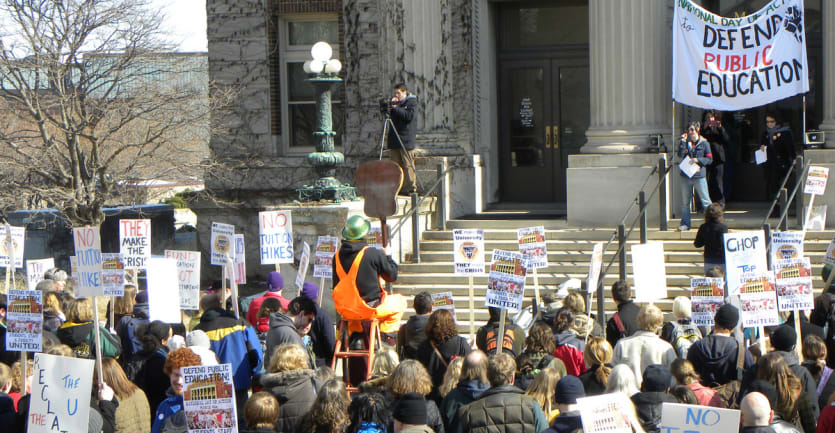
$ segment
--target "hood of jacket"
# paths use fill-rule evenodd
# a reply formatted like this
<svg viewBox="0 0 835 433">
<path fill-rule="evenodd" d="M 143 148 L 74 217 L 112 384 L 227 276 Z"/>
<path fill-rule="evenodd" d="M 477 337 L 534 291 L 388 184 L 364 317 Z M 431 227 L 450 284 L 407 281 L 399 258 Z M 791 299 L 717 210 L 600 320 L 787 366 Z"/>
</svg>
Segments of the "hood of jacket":
<svg viewBox="0 0 835 433">
<path fill-rule="evenodd" d="M 274 373 L 268 373 L 263 375 L 260 380 L 263 386 L 271 389 L 274 394 L 292 395 L 301 391 L 308 383 L 312 384 L 312 379 L 315 375 L 315 371 L 311 369 L 301 369 Z"/>
<path fill-rule="evenodd" d="M 690 347 L 690 350 L 698 350 L 698 358 L 703 370 L 708 370 L 719 371 L 724 370 L 725 366 L 729 359 L 736 359 L 738 352 L 738 347 L 735 340 L 731 337 L 715 335 L 712 334 L 700 340 L 700 344 L 695 344 Z"/>
<path fill-rule="evenodd" d="M 786 362 L 789 367 L 800 365 L 799 359 L 794 352 L 774 351 L 776 353 L 780 355 Z"/>
<path fill-rule="evenodd" d="M 234 319 L 234 316 L 228 312 L 220 308 L 216 308 L 204 312 L 201 316 L 201 323 L 205 323 L 210 322 L 219 318 L 225 317 Z"/>
<path fill-rule="evenodd" d="M 353 241 L 348 240 L 343 238 L 339 252 L 342 253 L 349 254 L 358 253 L 363 248 L 369 244 L 361 240 Z"/>
<path fill-rule="evenodd" d="M 270 315 L 269 320 L 269 325 L 270 329 L 273 329 L 285 327 L 290 328 L 293 332 L 297 332 L 293 319 L 288 316 L 284 314 L 279 312 L 275 312 Z"/>
<path fill-rule="evenodd" d="M 578 337 L 579 336 L 572 331 L 569 330 L 556 334 L 555 335 L 555 342 L 557 346 L 568 345 L 573 347 L 581 351 L 585 350 L 584 349 L 584 341 Z"/>
<path fill-rule="evenodd" d="M 148 320 L 150 319 L 149 312 L 149 303 L 136 303 L 133 309 L 132 316 L 139 319 Z"/>
<path fill-rule="evenodd" d="M 455 389 L 460 392 L 468 396 L 473 400 L 477 400 L 485 392 L 490 388 L 490 383 L 483 383 L 478 380 L 470 380 L 468 381 L 460 381 Z"/>
<path fill-rule="evenodd" d="M 93 321 L 88 322 L 79 323 L 71 322 L 66 322 L 58 329 L 56 333 L 62 343 L 72 347 L 76 346 L 86 341 L 86 338 L 93 332 Z"/>
</svg>

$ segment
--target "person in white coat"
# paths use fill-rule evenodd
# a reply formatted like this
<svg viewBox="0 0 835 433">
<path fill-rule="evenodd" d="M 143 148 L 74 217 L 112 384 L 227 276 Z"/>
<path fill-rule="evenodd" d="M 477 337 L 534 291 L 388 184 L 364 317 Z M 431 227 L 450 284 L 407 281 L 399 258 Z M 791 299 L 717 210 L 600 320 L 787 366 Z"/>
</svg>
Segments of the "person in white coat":
<svg viewBox="0 0 835 433">
<path fill-rule="evenodd" d="M 657 333 L 664 323 L 663 314 L 659 308 L 653 305 L 649 305 L 641 308 L 637 318 L 639 329 L 636 333 L 629 337 L 619 340 L 614 348 L 612 364 L 627 364 L 635 373 L 639 389 L 642 382 L 642 374 L 646 367 L 653 364 L 660 364 L 669 368 L 671 364 L 677 357 L 676 351 L 668 342 L 661 339 Z"/>
</svg>

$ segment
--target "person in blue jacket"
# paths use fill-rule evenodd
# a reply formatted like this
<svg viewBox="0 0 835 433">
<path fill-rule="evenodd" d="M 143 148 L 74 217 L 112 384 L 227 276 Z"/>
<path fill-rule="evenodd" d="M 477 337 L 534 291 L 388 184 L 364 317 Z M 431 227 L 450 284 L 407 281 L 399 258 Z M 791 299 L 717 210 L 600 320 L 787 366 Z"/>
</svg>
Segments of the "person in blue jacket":
<svg viewBox="0 0 835 433">
<path fill-rule="evenodd" d="M 176 414 L 184 411 L 183 392 L 183 379 L 181 373 L 181 367 L 201 366 L 201 358 L 196 354 L 186 347 L 172 351 L 167 357 L 163 369 L 164 373 L 169 376 L 170 383 L 170 387 L 166 392 L 166 398 L 158 406 L 153 420 L 151 433 L 161 433 L 168 420 L 169 420 Z"/>
<path fill-rule="evenodd" d="M 678 156 L 683 160 L 687 157 L 692 168 L 697 169 L 693 175 L 689 177 L 680 167 L 680 187 L 682 200 L 681 211 L 681 223 L 679 227 L 680 232 L 691 228 L 690 205 L 694 187 L 705 210 L 711 203 L 706 180 L 706 167 L 712 163 L 712 155 L 709 143 L 699 134 L 700 124 L 697 120 L 689 123 L 686 133 L 682 134 L 678 149 Z"/>
<path fill-rule="evenodd" d="M 252 377 L 260 372 L 263 361 L 263 356 L 260 342 L 255 331 L 248 322 L 237 318 L 231 313 L 222 308 L 220 299 L 217 294 L 209 294 L 200 299 L 200 309 L 204 311 L 199 324 L 194 328 L 204 331 L 209 338 L 211 350 L 216 354 L 220 364 L 231 363 L 233 374 L 233 382 L 235 387 L 236 403 L 238 413 L 242 413 L 247 399 L 247 394 L 252 382 Z M 245 428 L 244 423 L 240 423 L 239 429 Z"/>
</svg>

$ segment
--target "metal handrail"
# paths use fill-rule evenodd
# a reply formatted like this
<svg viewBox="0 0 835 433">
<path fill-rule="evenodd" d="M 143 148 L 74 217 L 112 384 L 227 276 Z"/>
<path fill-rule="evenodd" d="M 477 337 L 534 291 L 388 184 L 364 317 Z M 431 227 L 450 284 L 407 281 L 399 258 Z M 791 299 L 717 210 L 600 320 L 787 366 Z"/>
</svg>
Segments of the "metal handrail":
<svg viewBox="0 0 835 433">
<path fill-rule="evenodd" d="M 769 208 L 765 215 L 764 219 L 761 226 L 767 223 L 770 216 L 777 204 L 779 200 L 780 196 L 780 191 L 784 189 L 798 161 L 802 160 L 802 157 L 799 156 L 793 160 L 792 163 L 782 181 L 779 188 L 777 188 L 776 194 L 774 199 L 773 199 Z M 804 166 L 803 172 L 805 172 L 810 162 L 807 160 Z M 787 202 L 788 203 L 792 202 L 790 198 Z M 796 183 L 800 181 L 800 179 L 796 179 Z M 777 226 L 779 228 L 779 222 Z M 786 208 L 789 206 L 785 206 Z"/>
<path fill-rule="evenodd" d="M 800 176 L 796 179 L 794 187 L 787 201 L 787 205 L 781 211 L 780 217 L 778 221 L 777 226 L 775 226 L 779 228 L 781 223 L 787 216 L 789 205 L 795 197 L 800 185 L 803 183 L 803 177 L 808 171 L 811 161 L 810 159 L 805 162 L 802 172 Z"/>
<path fill-rule="evenodd" d="M 421 205 L 441 183 L 441 182 L 445 177 L 454 167 L 448 167 L 439 174 L 437 178 L 430 188 L 426 191 L 421 199 L 416 204 L 414 198 L 412 201 L 412 209 L 407 213 L 411 213 L 414 222 L 418 217 L 417 213 Z M 407 219 L 404 212 L 404 218 L 401 218 L 389 234 L 389 239 L 393 239 L 399 232 Z M 414 236 L 413 243 L 417 243 L 420 239 L 417 239 L 417 233 L 413 233 Z M 438 197 L 439 200 L 443 200 L 443 197 Z M 416 197 L 416 194 L 412 195 Z M 441 218 L 444 218 L 443 214 Z"/>
</svg>

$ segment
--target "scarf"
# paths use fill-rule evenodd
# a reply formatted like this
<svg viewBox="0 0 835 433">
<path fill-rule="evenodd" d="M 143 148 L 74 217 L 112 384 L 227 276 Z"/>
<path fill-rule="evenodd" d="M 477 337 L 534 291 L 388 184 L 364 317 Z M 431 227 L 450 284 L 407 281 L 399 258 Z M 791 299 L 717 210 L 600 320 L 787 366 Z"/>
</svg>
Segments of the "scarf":
<svg viewBox="0 0 835 433">
<path fill-rule="evenodd" d="M 766 128 L 766 132 L 767 138 L 769 145 L 774 144 L 774 139 L 776 134 L 790 131 L 790 128 L 780 125 L 773 128 Z"/>
</svg>

